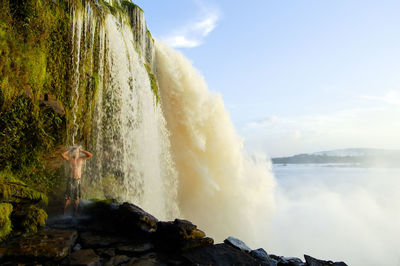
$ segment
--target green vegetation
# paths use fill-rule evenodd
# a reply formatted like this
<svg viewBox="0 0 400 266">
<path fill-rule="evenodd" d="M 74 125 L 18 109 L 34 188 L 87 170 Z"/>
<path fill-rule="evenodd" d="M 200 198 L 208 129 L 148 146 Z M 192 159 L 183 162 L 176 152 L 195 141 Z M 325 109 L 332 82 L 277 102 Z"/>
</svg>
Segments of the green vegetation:
<svg viewBox="0 0 400 266">
<path fill-rule="evenodd" d="M 0 172 L 0 201 L 3 202 L 24 203 L 28 201 L 31 203 L 41 203 L 47 205 L 48 199 L 45 194 L 35 190 L 30 187 L 23 182 L 17 179 L 17 178 L 6 172 Z"/>
<path fill-rule="evenodd" d="M 25 233 L 33 233 L 37 232 L 38 227 L 44 226 L 47 218 L 47 214 L 44 210 L 37 207 L 33 205 L 29 206 L 23 219 L 22 224 Z"/>
<path fill-rule="evenodd" d="M 151 85 L 151 88 L 153 93 L 156 98 L 156 104 L 158 104 L 159 100 L 159 95 L 157 79 L 155 75 L 152 72 L 150 65 L 146 64 L 145 63 L 145 67 L 147 71 Z"/>
<path fill-rule="evenodd" d="M 0 172 L 0 241 L 12 231 L 12 225 L 17 232 L 26 233 L 31 233 L 36 232 L 39 226 L 44 226 L 47 218 L 47 213 L 39 206 L 46 206 L 49 200 L 45 194 L 35 190 L 28 186 L 10 173 L 2 171 L 4 172 Z"/>
<path fill-rule="evenodd" d="M 144 11 L 137 5 L 130 1 L 126 0 L 125 0 L 123 1 L 122 2 L 122 8 L 123 6 L 126 10 L 130 11 L 128 10 L 133 10 L 137 8 L 138 9 L 142 12 Z"/>
<path fill-rule="evenodd" d="M 2 1 L 0 9 L 0 172 L 0 240 L 11 232 L 11 228 L 16 232 L 28 233 L 36 231 L 38 226 L 44 225 L 47 215 L 42 208 L 48 203 L 48 195 L 53 195 L 62 181 L 60 174 L 60 167 L 49 164 L 49 157 L 53 156 L 66 137 L 66 119 L 65 114 L 72 105 L 69 88 L 70 50 L 70 24 L 69 13 L 66 1 L 24 0 Z"/>
<path fill-rule="evenodd" d="M 44 192 L 50 191 L 55 184 L 53 169 L 47 169 L 43 164 L 43 158 L 54 151 L 56 146 L 65 139 L 65 118 L 62 112 L 57 112 L 49 105 L 43 104 L 44 95 L 49 95 L 62 109 L 71 105 L 68 88 L 69 46 L 69 16 L 64 1 L 22 0 L 14 1 L 3 1 L 0 10 L 0 129 L 0 169 L 7 169 L 23 180 L 29 185 L 36 187 Z"/>
<path fill-rule="evenodd" d="M 0 241 L 4 239 L 12 230 L 12 226 L 10 218 L 10 215 L 13 209 L 12 205 L 8 203 L 0 203 Z"/>
</svg>

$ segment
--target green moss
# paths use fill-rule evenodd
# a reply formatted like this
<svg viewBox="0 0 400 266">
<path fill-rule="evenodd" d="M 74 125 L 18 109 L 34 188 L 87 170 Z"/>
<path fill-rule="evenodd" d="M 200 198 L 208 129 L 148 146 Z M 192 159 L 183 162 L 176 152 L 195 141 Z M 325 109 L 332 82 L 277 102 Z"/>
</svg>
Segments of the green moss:
<svg viewBox="0 0 400 266">
<path fill-rule="evenodd" d="M 156 103 L 157 105 L 159 101 L 159 97 L 158 86 L 157 79 L 156 77 L 152 72 L 150 65 L 146 64 L 145 63 L 145 67 L 147 71 L 151 85 L 151 88 L 153 93 L 156 98 Z"/>
<path fill-rule="evenodd" d="M 125 0 L 123 1 L 122 2 L 122 7 L 123 7 L 127 10 L 132 10 L 137 8 L 138 9 L 142 12 L 144 11 L 137 5 L 130 1 L 126 0 Z"/>
<path fill-rule="evenodd" d="M 43 105 L 41 100 L 45 94 L 51 95 L 67 109 L 71 105 L 70 97 L 68 72 L 70 68 L 70 35 L 68 2 L 59 0 L 52 1 L 36 0 L 16 0 L 14 1 L 3 1 L 0 7 L 0 147 L 0 170 L 7 169 L 11 171 L 28 185 L 33 186 L 44 192 L 51 191 L 58 182 L 53 170 L 46 169 L 43 159 L 54 151 L 56 146 L 64 141 L 66 124 L 65 118 L 62 114 L 54 112 L 48 105 Z"/>
<path fill-rule="evenodd" d="M 151 34 L 149 30 L 147 28 L 146 33 L 147 37 L 151 40 L 152 40 L 153 43 L 154 41 L 154 39 Z"/>
<path fill-rule="evenodd" d="M 10 107 L 0 113 L 0 126 L 3 130 L 0 131 L 0 169 L 7 169 L 11 171 L 29 184 L 40 187 L 43 192 L 47 192 L 57 185 L 53 181 L 54 174 L 44 166 L 45 161 L 45 157 L 52 153 L 58 143 L 62 142 L 65 136 L 65 119 L 63 115 L 55 113 L 53 109 L 45 105 L 36 106 L 37 111 L 31 99 L 23 95 L 21 95 L 14 100 Z"/>
<path fill-rule="evenodd" d="M 27 202 L 32 203 L 40 203 L 47 204 L 49 200 L 45 194 L 35 190 L 30 187 L 10 174 L 6 172 L 0 172 L 0 201 L 2 202 L 23 203 Z"/>
<path fill-rule="evenodd" d="M 116 9 L 113 5 L 111 5 L 107 2 L 106 1 L 102 1 L 102 4 L 106 6 L 109 10 L 111 14 L 115 15 L 117 11 L 117 7 Z"/>
<path fill-rule="evenodd" d="M 37 207 L 33 205 L 29 206 L 26 212 L 26 214 L 23 220 L 22 225 L 25 231 L 25 233 L 33 233 L 37 232 L 39 226 L 40 227 L 46 226 L 45 225 L 45 223 L 48 217 L 46 212 L 44 210 Z"/>
<path fill-rule="evenodd" d="M 8 203 L 0 203 L 0 241 L 4 239 L 12 230 L 12 226 L 10 218 L 10 215 L 13 209 L 12 205 Z"/>
</svg>

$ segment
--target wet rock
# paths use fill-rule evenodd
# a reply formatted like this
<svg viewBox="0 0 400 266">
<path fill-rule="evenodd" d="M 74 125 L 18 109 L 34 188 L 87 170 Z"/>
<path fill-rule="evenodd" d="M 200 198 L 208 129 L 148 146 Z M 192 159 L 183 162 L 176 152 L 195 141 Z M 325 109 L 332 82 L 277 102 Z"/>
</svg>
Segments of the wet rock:
<svg viewBox="0 0 400 266">
<path fill-rule="evenodd" d="M 141 266 L 160 266 L 167 265 L 167 264 L 162 262 L 157 256 L 156 253 L 150 253 L 138 258 L 133 258 L 126 264 L 123 265 L 130 266 L 136 265 Z"/>
<path fill-rule="evenodd" d="M 183 253 L 183 257 L 192 265 L 254 265 L 260 265 L 260 262 L 259 262 L 247 253 L 240 250 L 229 245 L 225 244 L 218 244 L 211 246 L 206 246 L 198 248 L 191 249 Z"/>
<path fill-rule="evenodd" d="M 115 256 L 116 252 L 115 254 L 115 248 L 99 248 L 95 250 L 97 251 L 97 252 L 101 257 L 106 258 L 110 258 L 114 256 Z"/>
<path fill-rule="evenodd" d="M 106 247 L 117 244 L 122 244 L 129 243 L 129 240 L 125 238 L 118 236 L 102 235 L 96 234 L 92 232 L 85 232 L 80 235 L 80 239 L 83 247 L 87 248 Z"/>
<path fill-rule="evenodd" d="M 109 266 L 120 265 L 120 264 L 128 262 L 131 258 L 125 255 L 117 255 L 111 258 L 102 265 L 106 266 Z"/>
<path fill-rule="evenodd" d="M 79 223 L 82 229 L 99 232 L 104 234 L 106 233 L 113 234 L 117 234 L 124 230 L 119 224 L 118 205 L 112 201 L 104 200 L 94 200 L 92 201 L 82 201 L 80 205 L 81 207 L 81 214 Z"/>
<path fill-rule="evenodd" d="M 157 225 L 156 239 L 159 247 L 163 249 L 172 250 L 184 250 L 190 248 L 207 245 L 213 244 L 213 239 L 209 238 L 205 238 L 205 233 L 197 228 L 197 226 L 186 220 L 175 219 L 174 221 L 164 222 L 159 222 Z"/>
<path fill-rule="evenodd" d="M 129 233 L 135 235 L 136 235 L 137 231 L 147 233 L 154 233 L 157 229 L 157 225 L 158 221 L 155 217 L 133 204 L 128 203 L 124 203 L 119 206 L 118 212 L 120 224 L 125 231 L 125 233 Z"/>
<path fill-rule="evenodd" d="M 270 258 L 276 261 L 278 266 L 304 266 L 306 265 L 301 259 L 293 257 L 287 257 L 272 255 L 270 255 Z"/>
<path fill-rule="evenodd" d="M 172 222 L 159 222 L 157 226 L 158 226 L 157 235 L 160 238 L 167 238 L 176 241 L 191 239 L 200 239 L 206 236 L 204 232 L 198 229 L 196 225 L 193 224 L 189 221 L 176 219 Z"/>
<path fill-rule="evenodd" d="M 92 249 L 84 249 L 72 253 L 72 254 L 63 262 L 70 265 L 78 265 L 83 266 L 81 265 L 89 266 L 93 266 L 100 265 L 100 259 Z"/>
<path fill-rule="evenodd" d="M 247 252 L 251 252 L 251 249 L 242 241 L 236 238 L 230 236 L 226 240 L 225 238 L 224 243 L 236 248 L 242 251 Z"/>
<path fill-rule="evenodd" d="M 343 262 L 337 262 L 327 261 L 316 259 L 308 255 L 304 255 L 304 257 L 308 266 L 347 266 L 347 264 Z"/>
<path fill-rule="evenodd" d="M 212 245 L 214 244 L 214 240 L 212 238 L 206 237 L 205 238 L 199 239 L 190 239 L 182 241 L 180 245 L 180 250 L 184 251 L 190 249 L 199 247 L 203 246 Z"/>
<path fill-rule="evenodd" d="M 18 239 L 9 246 L 6 251 L 6 257 L 23 257 L 36 259 L 51 260 L 60 260 L 68 255 L 77 237 L 77 232 L 70 230 L 43 230 L 31 236 L 22 237 Z"/>
<path fill-rule="evenodd" d="M 146 243 L 136 244 L 127 245 L 119 246 L 116 249 L 119 254 L 140 254 L 145 253 L 151 251 L 154 247 L 153 243 L 147 242 Z"/>
<path fill-rule="evenodd" d="M 77 244 L 73 247 L 73 251 L 77 251 L 82 249 L 80 248 L 82 248 L 80 244 L 79 243 Z"/>
<path fill-rule="evenodd" d="M 46 224 L 49 228 L 58 229 L 69 229 L 76 228 L 78 225 L 78 220 L 75 218 L 71 216 L 61 216 L 57 217 L 47 220 Z"/>
<path fill-rule="evenodd" d="M 261 248 L 257 249 L 250 252 L 250 255 L 259 261 L 266 265 L 275 266 L 277 265 L 277 262 L 271 259 L 265 250 Z"/>
</svg>

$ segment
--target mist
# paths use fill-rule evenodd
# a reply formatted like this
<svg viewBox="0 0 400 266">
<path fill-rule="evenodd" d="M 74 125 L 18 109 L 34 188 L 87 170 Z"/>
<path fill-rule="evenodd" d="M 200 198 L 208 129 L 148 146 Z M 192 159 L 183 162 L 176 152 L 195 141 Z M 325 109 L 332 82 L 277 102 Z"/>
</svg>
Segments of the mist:
<svg viewBox="0 0 400 266">
<path fill-rule="evenodd" d="M 368 169 L 358 168 L 338 168 L 322 166 L 303 166 L 275 166 L 274 170 L 277 181 L 275 193 L 276 211 L 268 226 L 269 230 L 266 244 L 268 252 L 288 256 L 296 256 L 301 258 L 305 254 L 311 254 L 316 257 L 336 261 L 344 261 L 350 265 L 400 265 L 400 226 L 400 196 L 399 192 L 400 186 L 400 169 L 392 168 L 372 168 Z"/>
<path fill-rule="evenodd" d="M 170 135 L 172 157 L 178 174 L 178 189 L 177 202 L 183 218 L 188 219 L 197 225 L 218 243 L 231 235 L 239 238 L 249 243 L 256 243 L 260 238 L 260 231 L 273 212 L 273 192 L 274 180 L 265 157 L 248 156 L 243 149 L 241 140 L 235 130 L 221 96 L 210 92 L 202 75 L 193 67 L 192 63 L 179 52 L 172 49 L 163 43 L 156 41 L 157 69 L 160 92 L 160 99 Z"/>
</svg>

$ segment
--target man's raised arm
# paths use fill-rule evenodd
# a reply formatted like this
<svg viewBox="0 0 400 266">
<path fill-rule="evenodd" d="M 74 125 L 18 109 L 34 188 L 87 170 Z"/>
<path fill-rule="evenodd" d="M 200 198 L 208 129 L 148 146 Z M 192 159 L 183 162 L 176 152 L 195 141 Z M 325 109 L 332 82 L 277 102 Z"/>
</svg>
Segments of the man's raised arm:
<svg viewBox="0 0 400 266">
<path fill-rule="evenodd" d="M 62 153 L 61 154 L 62 157 L 66 160 L 70 160 L 70 156 L 69 158 L 68 155 L 66 154 L 68 154 L 70 150 L 68 150 Z"/>
<path fill-rule="evenodd" d="M 87 160 L 90 159 L 93 155 L 93 154 L 89 152 L 84 150 L 79 150 L 87 156 L 81 159 Z"/>
</svg>

